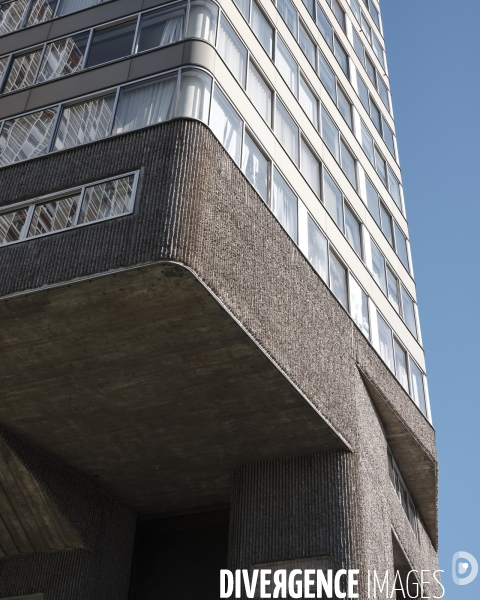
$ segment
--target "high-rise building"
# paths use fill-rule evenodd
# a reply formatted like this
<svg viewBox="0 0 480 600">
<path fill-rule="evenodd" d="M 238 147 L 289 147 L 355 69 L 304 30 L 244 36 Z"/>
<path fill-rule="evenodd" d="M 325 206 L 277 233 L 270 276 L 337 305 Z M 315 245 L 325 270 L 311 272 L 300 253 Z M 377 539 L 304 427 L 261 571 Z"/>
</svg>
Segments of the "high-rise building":
<svg viewBox="0 0 480 600">
<path fill-rule="evenodd" d="M 359 596 L 366 599 L 374 576 L 414 593 L 417 583 L 426 580 L 424 597 L 437 596 L 437 462 L 381 20 L 378 0 L 12 0 L 0 2 L 0 365 L 0 598 L 63 600 L 174 600 L 219 598 L 219 569 L 287 569 L 359 570 Z"/>
</svg>

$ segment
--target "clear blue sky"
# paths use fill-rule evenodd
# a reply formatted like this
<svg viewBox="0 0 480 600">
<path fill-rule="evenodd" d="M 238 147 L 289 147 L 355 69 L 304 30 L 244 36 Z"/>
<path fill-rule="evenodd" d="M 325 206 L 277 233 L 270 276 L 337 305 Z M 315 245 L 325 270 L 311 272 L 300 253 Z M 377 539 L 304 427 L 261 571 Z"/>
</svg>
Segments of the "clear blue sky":
<svg viewBox="0 0 480 600">
<path fill-rule="evenodd" d="M 480 398 L 478 382 L 480 373 L 479 332 L 480 296 L 480 237 L 478 231 L 480 219 L 480 1 L 474 0 L 382 0 L 381 5 L 398 140 L 422 329 L 426 352 L 430 394 L 440 462 L 440 559 L 447 599 L 452 600 L 480 600 L 480 575 L 468 586 L 457 586 L 452 582 L 451 563 L 453 554 L 460 550 L 470 552 L 480 561 Z"/>
</svg>

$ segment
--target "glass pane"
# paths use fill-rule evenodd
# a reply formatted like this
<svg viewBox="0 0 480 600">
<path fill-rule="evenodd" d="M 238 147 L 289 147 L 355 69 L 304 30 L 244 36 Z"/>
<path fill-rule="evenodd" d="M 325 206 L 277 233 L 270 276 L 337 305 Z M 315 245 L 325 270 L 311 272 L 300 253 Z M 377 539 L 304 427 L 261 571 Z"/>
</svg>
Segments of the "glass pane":
<svg viewBox="0 0 480 600">
<path fill-rule="evenodd" d="M 371 117 L 376 129 L 380 132 L 380 135 L 382 132 L 382 119 L 381 114 L 379 110 L 373 102 L 371 102 L 370 105 L 370 113 Z"/>
<path fill-rule="evenodd" d="M 370 162 L 374 163 L 374 152 L 373 139 L 365 125 L 362 120 L 361 125 L 361 130 L 362 146 Z"/>
<path fill-rule="evenodd" d="M 343 232 L 343 200 L 341 192 L 325 169 L 323 169 L 323 198 L 326 209 L 339 227 Z"/>
<path fill-rule="evenodd" d="M 261 44 L 271 58 L 273 54 L 273 28 L 272 28 L 255 2 L 252 2 L 252 11 L 251 26 L 253 31 L 259 40 Z"/>
<path fill-rule="evenodd" d="M 378 328 L 379 342 L 379 353 L 380 355 L 392 372 L 394 372 L 393 348 L 392 341 L 392 331 L 382 317 L 377 313 Z"/>
<path fill-rule="evenodd" d="M 300 77 L 299 98 L 299 102 L 316 129 L 318 129 L 318 103 L 317 99 L 305 81 Z"/>
<path fill-rule="evenodd" d="M 406 238 L 398 226 L 396 222 L 394 222 L 395 240 L 395 246 L 397 254 L 405 268 L 410 272 L 409 265 L 407 246 L 407 242 Z"/>
<path fill-rule="evenodd" d="M 408 328 L 415 338 L 417 338 L 417 330 L 415 312 L 413 300 L 406 290 L 402 287 L 402 300 L 403 318 Z"/>
<path fill-rule="evenodd" d="M 333 100 L 336 101 L 336 79 L 334 74 L 332 70 L 326 60 L 320 52 L 319 55 L 319 73 L 320 79 L 322 83 Z"/>
<path fill-rule="evenodd" d="M 3 93 L 7 93 L 32 85 L 39 65 L 41 54 L 41 50 L 36 50 L 36 51 L 14 58 L 8 77 Z"/>
<path fill-rule="evenodd" d="M 334 37 L 334 53 L 342 69 L 347 76 L 349 75 L 348 57 L 347 53 L 338 41 L 336 37 Z"/>
<path fill-rule="evenodd" d="M 400 184 L 391 170 L 388 166 L 388 188 L 391 195 L 399 209 L 402 210 L 402 206 L 400 192 Z"/>
<path fill-rule="evenodd" d="M 137 21 L 133 20 L 122 24 L 95 31 L 93 37 L 87 60 L 87 67 L 90 67 L 118 59 L 132 54 L 132 50 Z"/>
<path fill-rule="evenodd" d="M 379 61 L 383 67 L 385 66 L 384 61 L 384 54 L 383 49 L 375 35 L 372 35 L 372 41 L 373 49 Z"/>
<path fill-rule="evenodd" d="M 322 35 L 327 42 L 331 49 L 333 47 L 333 32 L 332 27 L 323 11 L 317 3 L 317 8 L 316 23 Z"/>
<path fill-rule="evenodd" d="M 357 85 L 359 97 L 365 109 L 369 112 L 369 93 L 367 87 L 357 72 Z"/>
<path fill-rule="evenodd" d="M 350 276 L 349 280 L 350 302 L 350 310 L 352 318 L 365 336 L 369 339 L 370 337 L 369 313 L 368 306 L 368 298 L 366 294 L 354 278 Z"/>
<path fill-rule="evenodd" d="M 27 217 L 28 208 L 24 208 L 13 212 L 0 214 L 0 245 L 4 245 L 19 240 Z"/>
<path fill-rule="evenodd" d="M 361 230 L 360 223 L 349 208 L 345 205 L 345 234 L 347 239 L 357 254 L 361 257 L 362 255 L 361 234 Z"/>
<path fill-rule="evenodd" d="M 0 35 L 4 35 L 16 30 L 22 21 L 26 9 L 28 4 L 28 0 L 18 0 L 11 2 L 7 2 L 0 5 Z"/>
<path fill-rule="evenodd" d="M 295 38 L 297 38 L 297 14 L 295 9 L 289 0 L 277 0 L 277 8 L 280 14 L 284 20 L 287 26 Z"/>
<path fill-rule="evenodd" d="M 356 168 L 355 159 L 342 141 L 341 144 L 341 166 L 343 171 L 347 177 L 354 188 L 356 189 Z"/>
<path fill-rule="evenodd" d="M 32 6 L 27 23 L 28 27 L 48 20 L 53 18 L 57 1 L 58 0 L 35 0 L 32 5 Z"/>
<path fill-rule="evenodd" d="M 275 63 L 281 75 L 296 97 L 297 95 L 297 64 L 281 39 L 277 35 L 277 50 L 275 56 Z"/>
<path fill-rule="evenodd" d="M 397 378 L 406 391 L 409 392 L 409 386 L 407 364 L 407 355 L 406 353 L 396 340 L 394 341 L 395 359 L 395 369 Z"/>
<path fill-rule="evenodd" d="M 28 234 L 29 237 L 45 234 L 68 228 L 73 226 L 80 196 L 81 195 L 77 194 L 73 196 L 38 205 L 35 208 Z"/>
<path fill-rule="evenodd" d="M 186 37 L 193 37 L 203 39 L 215 45 L 215 38 L 218 16 L 218 6 L 212 2 L 205 0 L 196 0 L 190 3 L 189 19 Z"/>
<path fill-rule="evenodd" d="M 112 133 L 117 134 L 123 133 L 162 122 L 173 117 L 173 111 L 177 76 L 175 75 L 149 80 L 139 84 L 122 88 L 121 90 Z"/>
<path fill-rule="evenodd" d="M 396 276 L 391 272 L 389 268 L 387 268 L 387 289 L 388 297 L 397 312 L 400 312 L 399 291 L 398 285 L 398 280 Z"/>
<path fill-rule="evenodd" d="M 336 18 L 339 22 L 344 30 L 345 30 L 345 14 L 342 8 L 337 0 L 331 0 L 331 6 Z"/>
<path fill-rule="evenodd" d="M 328 284 L 328 243 L 326 238 L 317 226 L 313 219 L 308 214 L 308 259 L 321 278 Z"/>
<path fill-rule="evenodd" d="M 245 134 L 242 162 L 242 169 L 250 182 L 265 202 L 268 198 L 268 182 L 269 162 L 253 141 L 248 134 Z"/>
<path fill-rule="evenodd" d="M 381 228 L 388 241 L 393 247 L 393 237 L 392 224 L 392 220 L 390 215 L 383 204 L 384 203 L 380 203 L 381 221 Z"/>
<path fill-rule="evenodd" d="M 315 56 L 316 54 L 315 45 L 301 23 L 300 22 L 299 31 L 299 44 L 302 50 L 310 63 L 315 70 L 316 63 Z"/>
<path fill-rule="evenodd" d="M 338 259 L 331 251 L 330 256 L 330 286 L 333 293 L 343 306 L 344 308 L 348 309 L 347 286 L 347 272 L 345 268 Z"/>
<path fill-rule="evenodd" d="M 378 81 L 378 90 L 383 103 L 390 112 L 389 100 L 389 97 L 387 88 L 383 82 L 383 81 L 379 76 Z"/>
<path fill-rule="evenodd" d="M 386 164 L 384 159 L 380 153 L 378 152 L 376 146 L 374 150 L 375 160 L 375 167 L 378 174 L 386 186 L 387 181 L 386 176 Z"/>
<path fill-rule="evenodd" d="M 240 165 L 241 152 L 242 130 L 243 123 L 241 118 L 227 99 L 217 86 L 215 86 L 210 117 L 210 128 L 236 163 Z"/>
<path fill-rule="evenodd" d="M 100 3 L 105 0 L 60 0 L 59 7 L 57 13 L 58 17 L 63 15 L 81 10 L 95 5 Z"/>
<path fill-rule="evenodd" d="M 367 55 L 365 58 L 365 65 L 367 73 L 368 76 L 373 83 L 376 88 L 376 72 L 375 68 L 373 64 L 368 57 Z"/>
<path fill-rule="evenodd" d="M 176 116 L 180 117 L 182 116 L 197 119 L 207 123 L 209 114 L 212 82 L 212 78 L 204 72 L 196 69 L 188 69 L 182 71 L 179 97 Z"/>
<path fill-rule="evenodd" d="M 382 117 L 382 124 L 383 138 L 390 152 L 394 158 L 396 157 L 395 150 L 394 138 L 393 134 L 391 130 Z"/>
<path fill-rule="evenodd" d="M 45 154 L 47 150 L 51 135 L 53 123 L 57 109 L 54 108 L 30 114 L 14 119 L 5 122 L 0 138 L 0 166 L 4 166 L 16 162 L 33 158 Z"/>
<path fill-rule="evenodd" d="M 292 160 L 297 164 L 298 164 L 299 131 L 297 125 L 277 97 L 276 106 L 275 133 L 280 143 Z"/>
<path fill-rule="evenodd" d="M 0 81 L 3 76 L 8 63 L 8 57 L 4 57 L 0 59 Z"/>
<path fill-rule="evenodd" d="M 246 20 L 247 20 L 248 23 L 250 19 L 250 0 L 234 0 L 235 3 L 237 7 L 240 11 Z"/>
<path fill-rule="evenodd" d="M 314 0 L 303 0 L 303 2 L 311 16 L 314 18 L 315 9 Z"/>
<path fill-rule="evenodd" d="M 321 135 L 323 140 L 338 162 L 340 159 L 339 132 L 336 126 L 333 121 L 322 106 L 321 113 Z"/>
<path fill-rule="evenodd" d="M 116 216 L 126 213 L 130 210 L 133 188 L 135 177 L 133 175 L 123 178 L 110 181 L 93 186 L 86 189 L 79 216 L 78 223 L 86 223 Z"/>
<path fill-rule="evenodd" d="M 219 25 L 217 48 L 220 55 L 234 76 L 244 89 L 245 86 L 247 55 L 247 50 L 222 14 Z"/>
<path fill-rule="evenodd" d="M 38 84 L 39 83 L 76 72 L 82 69 L 84 55 L 87 45 L 89 37 L 89 31 L 76 36 L 65 38 L 51 43 L 47 45 L 37 79 Z"/>
<path fill-rule="evenodd" d="M 355 53 L 359 59 L 362 64 L 364 63 L 364 48 L 363 44 L 360 39 L 360 38 L 355 29 L 354 28 L 352 32 L 353 34 L 353 45 Z"/>
<path fill-rule="evenodd" d="M 420 370 L 416 364 L 411 360 L 410 361 L 411 382 L 412 386 L 412 396 L 415 402 L 422 412 L 426 415 L 426 405 L 424 388 L 423 381 L 423 376 Z"/>
<path fill-rule="evenodd" d="M 250 60 L 249 64 L 247 91 L 252 102 L 261 115 L 268 124 L 271 125 L 272 115 L 272 91 L 251 61 Z"/>
<path fill-rule="evenodd" d="M 274 168 L 272 201 L 271 206 L 272 211 L 282 225 L 295 242 L 297 241 L 297 213 L 298 209 L 297 204 L 297 198 L 278 171 Z"/>
<path fill-rule="evenodd" d="M 317 196 L 320 197 L 321 193 L 320 184 L 320 164 L 303 140 L 301 141 L 301 171 L 307 181 Z"/>
<path fill-rule="evenodd" d="M 141 52 L 149 49 L 163 46 L 183 39 L 185 27 L 186 13 L 186 3 L 178 4 L 171 8 L 149 12 L 142 15 L 140 25 L 139 38 L 136 51 Z"/>
<path fill-rule="evenodd" d="M 379 14 L 376 8 L 371 1 L 369 4 L 369 11 L 378 29 L 380 30 L 380 21 Z"/>
<path fill-rule="evenodd" d="M 361 16 L 361 10 L 357 0 L 350 0 L 350 6 L 355 17 L 360 24 Z"/>
<path fill-rule="evenodd" d="M 54 150 L 62 150 L 101 139 L 108 135 L 115 98 L 115 93 L 67 107 L 63 111 L 55 139 Z"/>
<path fill-rule="evenodd" d="M 377 223 L 379 226 L 381 222 L 380 220 L 378 195 L 375 189 L 369 179 L 365 177 L 366 186 L 367 206 L 369 211 Z"/>
<path fill-rule="evenodd" d="M 337 104 L 340 112 L 351 129 L 352 127 L 352 109 L 351 104 L 341 89 L 342 88 L 338 88 L 338 95 Z"/>
<path fill-rule="evenodd" d="M 373 274 L 374 278 L 384 292 L 386 293 L 386 283 L 385 264 L 385 260 L 383 255 L 378 248 L 372 240 L 371 246 L 372 262 L 372 266 Z"/>
</svg>

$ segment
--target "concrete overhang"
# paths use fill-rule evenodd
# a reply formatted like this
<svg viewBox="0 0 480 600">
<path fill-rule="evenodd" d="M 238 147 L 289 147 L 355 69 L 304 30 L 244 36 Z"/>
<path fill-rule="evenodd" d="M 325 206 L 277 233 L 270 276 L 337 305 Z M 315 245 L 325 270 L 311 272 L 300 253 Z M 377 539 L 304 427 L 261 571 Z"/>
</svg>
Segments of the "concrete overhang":
<svg viewBox="0 0 480 600">
<path fill-rule="evenodd" d="M 178 264 L 160 263 L 0 300 L 0 360 L 2 377 L 0 423 L 140 514 L 160 513 L 229 502 L 232 469 L 243 463 L 348 447 L 287 378 L 192 273 Z"/>
<path fill-rule="evenodd" d="M 391 449 L 412 498 L 424 523 L 433 545 L 438 548 L 437 492 L 438 488 L 438 469 L 437 462 L 428 452 L 394 409 L 380 389 L 366 372 L 359 367 L 360 373 L 382 423 L 387 441 Z"/>
</svg>

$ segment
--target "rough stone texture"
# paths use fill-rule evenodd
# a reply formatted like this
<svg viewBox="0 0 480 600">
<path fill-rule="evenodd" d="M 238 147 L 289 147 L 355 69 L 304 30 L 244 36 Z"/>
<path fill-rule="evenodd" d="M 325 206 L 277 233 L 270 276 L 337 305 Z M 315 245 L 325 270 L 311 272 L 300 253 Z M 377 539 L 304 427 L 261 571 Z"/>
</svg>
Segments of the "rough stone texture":
<svg viewBox="0 0 480 600">
<path fill-rule="evenodd" d="M 1 427 L 0 433 L 17 456 L 45 490 L 49 497 L 86 543 L 87 550 L 70 550 L 65 552 L 41 553 L 10 557 L 0 560 L 0 598 L 47 592 L 47 600 L 124 600 L 127 596 L 136 519 L 132 512 L 119 505 L 71 472 L 67 471 L 49 458 L 23 442 Z"/>
<path fill-rule="evenodd" d="M 415 569 L 436 569 L 436 526 L 427 533 L 420 523 L 420 539 L 416 540 L 389 479 L 384 429 L 358 368 L 362 369 L 390 403 L 414 449 L 430 457 L 435 475 L 431 485 L 436 486 L 436 461 L 433 430 L 338 303 L 211 133 L 200 123 L 177 121 L 40 159 L 0 170 L 1 204 L 5 204 L 142 167 L 141 181 L 134 215 L 1 249 L 0 260 L 0 293 L 6 296 L 130 266 L 168 259 L 188 266 L 215 296 L 219 298 L 254 339 L 348 442 L 355 452 L 348 459 L 348 479 L 355 488 L 358 501 L 347 508 L 355 516 L 350 523 L 351 547 L 346 553 L 359 568 L 393 569 L 392 527 Z M 285 534 L 275 552 L 282 558 L 296 543 L 296 533 Z M 402 472 L 408 471 L 408 463 L 398 460 Z M 260 468 L 257 474 L 260 482 L 266 475 Z M 275 508 L 275 498 L 269 497 L 270 507 Z M 247 548 L 241 560 L 250 560 Z M 285 477 L 295 478 L 286 467 Z M 258 506 L 267 504 L 258 496 Z M 244 542 L 251 545 L 252 533 Z M 306 541 L 304 551 L 312 551 Z"/>
</svg>

